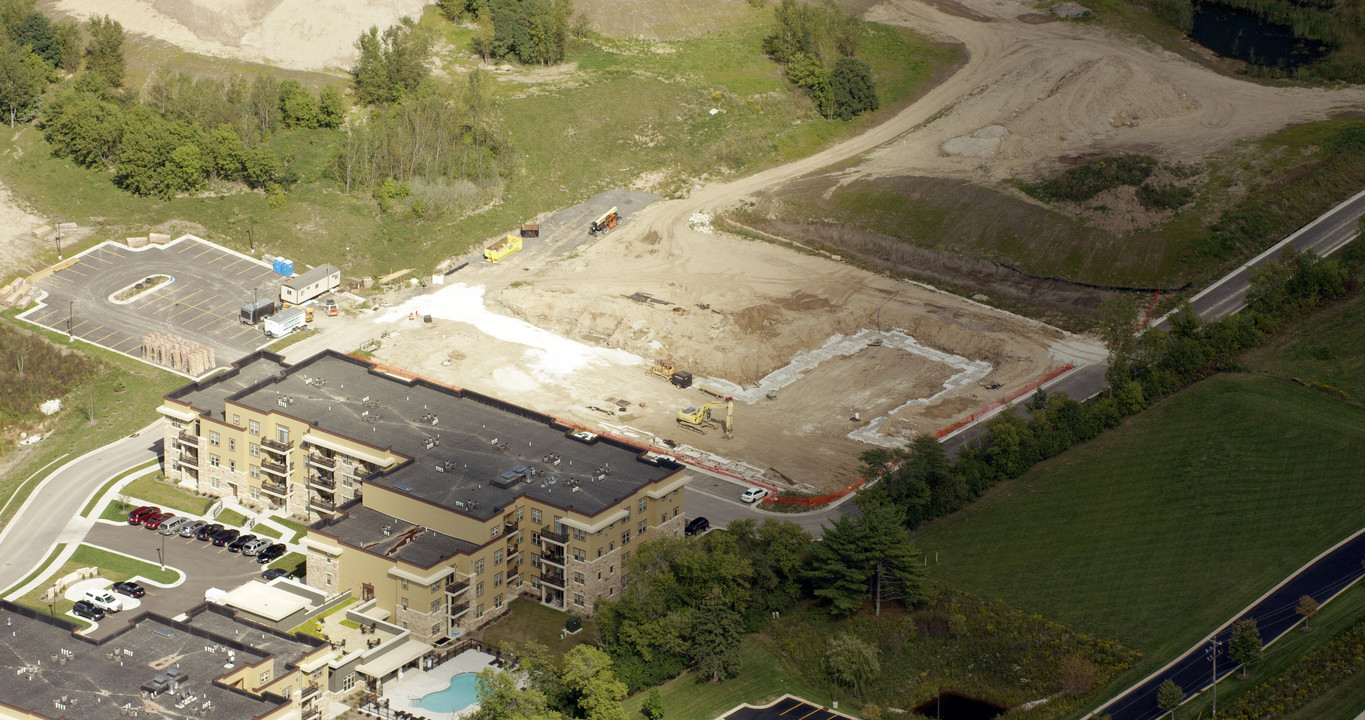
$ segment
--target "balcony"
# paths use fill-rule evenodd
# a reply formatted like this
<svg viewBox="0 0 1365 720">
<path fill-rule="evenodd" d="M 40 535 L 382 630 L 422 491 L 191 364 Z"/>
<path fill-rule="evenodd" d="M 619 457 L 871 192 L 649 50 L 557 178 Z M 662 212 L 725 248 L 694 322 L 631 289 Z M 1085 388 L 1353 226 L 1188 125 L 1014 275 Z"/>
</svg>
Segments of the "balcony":
<svg viewBox="0 0 1365 720">
<path fill-rule="evenodd" d="M 313 497 L 309 499 L 309 507 L 315 509 L 327 512 L 334 512 L 336 508 L 336 504 L 333 502 L 319 498 Z"/>
<path fill-rule="evenodd" d="M 301 720 L 322 720 L 323 716 L 323 711 L 319 708 L 312 708 L 314 709 L 307 710 L 302 713 Z"/>
<path fill-rule="evenodd" d="M 547 527 L 541 529 L 539 533 L 543 541 L 547 540 L 560 545 L 565 545 L 567 541 L 567 535 L 553 532 Z"/>
<path fill-rule="evenodd" d="M 470 608 L 470 603 L 464 603 L 452 604 L 450 607 L 449 617 L 456 618 L 467 612 Z"/>
<path fill-rule="evenodd" d="M 309 486 L 323 488 L 330 490 L 334 490 L 336 486 L 335 480 L 333 480 L 314 475 L 308 478 Z"/>
<path fill-rule="evenodd" d="M 321 685 L 318 683 L 313 683 L 304 687 L 300 695 L 300 700 L 306 700 L 315 695 L 319 694 L 321 691 Z"/>
<path fill-rule="evenodd" d="M 563 568 L 565 564 L 565 555 L 561 552 L 556 553 L 547 553 L 541 556 L 542 562 Z"/>
<path fill-rule="evenodd" d="M 467 580 L 454 580 L 446 585 L 446 592 L 449 594 L 458 594 L 466 591 L 470 586 L 470 582 Z"/>
<path fill-rule="evenodd" d="M 362 480 L 373 474 L 374 470 L 373 469 L 361 464 L 357 464 L 353 469 L 352 474 L 358 479 Z"/>
<path fill-rule="evenodd" d="M 286 452 L 292 449 L 293 445 L 292 441 L 283 442 L 267 438 L 262 438 L 260 444 L 264 447 L 279 452 Z"/>
<path fill-rule="evenodd" d="M 263 480 L 261 486 L 261 490 L 266 493 L 275 495 L 282 498 L 287 496 L 288 490 L 286 483 L 279 483 Z"/>
<path fill-rule="evenodd" d="M 197 468 L 199 461 L 197 454 L 198 453 L 182 452 L 179 461 L 182 465 L 191 466 Z"/>
<path fill-rule="evenodd" d="M 175 439 L 175 440 L 181 444 L 197 448 L 199 444 L 199 438 L 187 431 L 181 430 Z"/>
<path fill-rule="evenodd" d="M 315 466 L 321 467 L 329 469 L 334 469 L 336 464 L 336 459 L 333 457 L 329 457 L 319 454 L 310 454 L 307 458 L 309 463 Z"/>
<path fill-rule="evenodd" d="M 562 590 L 565 588 L 565 581 L 563 573 L 548 572 L 542 571 L 540 577 L 541 583 L 547 585 L 558 588 Z"/>
<path fill-rule="evenodd" d="M 520 573 L 514 572 L 507 575 L 505 581 L 508 586 L 515 586 L 519 585 L 520 577 Z"/>
<path fill-rule="evenodd" d="M 288 468 L 283 464 L 273 462 L 268 460 L 262 459 L 260 464 L 262 469 L 283 476 L 288 474 Z"/>
</svg>

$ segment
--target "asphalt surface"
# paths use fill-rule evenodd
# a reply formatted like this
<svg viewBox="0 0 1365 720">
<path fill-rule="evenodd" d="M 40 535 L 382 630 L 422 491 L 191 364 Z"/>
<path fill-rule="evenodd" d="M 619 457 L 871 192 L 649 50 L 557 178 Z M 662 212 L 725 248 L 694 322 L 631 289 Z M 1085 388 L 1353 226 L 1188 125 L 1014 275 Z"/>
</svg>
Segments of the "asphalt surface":
<svg viewBox="0 0 1365 720">
<path fill-rule="evenodd" d="M 1219 679 L 1232 673 L 1238 666 L 1226 655 L 1232 626 L 1243 618 L 1255 619 L 1264 643 L 1268 643 L 1292 630 L 1303 619 L 1295 611 L 1301 596 L 1309 595 L 1322 604 L 1363 576 L 1362 560 L 1365 556 L 1365 531 L 1305 567 L 1210 637 L 1219 641 L 1217 661 Z M 1157 706 L 1156 697 L 1159 687 L 1168 679 L 1176 682 L 1191 698 L 1212 683 L 1213 661 L 1209 640 L 1206 639 L 1171 665 L 1096 711 L 1096 715 L 1108 713 L 1115 720 L 1151 720 L 1166 713 Z"/>
<path fill-rule="evenodd" d="M 27 576 L 37 564 L 44 561 L 58 542 L 80 541 L 91 524 L 76 517 L 84 505 L 103 484 L 125 470 L 155 459 L 162 454 L 163 432 L 160 420 L 132 437 L 128 437 L 66 462 L 41 482 L 0 534 L 0 590 L 11 587 Z"/>
<path fill-rule="evenodd" d="M 285 279 L 263 263 L 195 239 L 186 239 L 136 250 L 117 243 L 104 243 L 78 256 L 75 263 L 36 283 L 48 296 L 19 318 L 61 333 L 69 333 L 86 341 L 139 358 L 143 336 L 157 330 L 213 348 L 216 366 L 224 366 L 266 342 L 260 328 L 239 324 L 239 308 L 256 298 L 278 297 L 278 286 Z M 114 303 L 109 297 L 142 279 L 161 273 L 174 279 L 128 303 Z"/>
<path fill-rule="evenodd" d="M 740 707 L 717 720 L 841 720 L 849 717 L 836 711 L 828 709 L 788 695 L 767 706 L 761 707 Z"/>
</svg>

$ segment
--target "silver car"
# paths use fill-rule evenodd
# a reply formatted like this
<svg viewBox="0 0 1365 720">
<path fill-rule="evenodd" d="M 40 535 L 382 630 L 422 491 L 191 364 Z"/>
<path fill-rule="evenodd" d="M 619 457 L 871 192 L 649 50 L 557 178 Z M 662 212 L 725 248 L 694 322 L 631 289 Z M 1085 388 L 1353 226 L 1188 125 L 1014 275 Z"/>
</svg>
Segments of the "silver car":
<svg viewBox="0 0 1365 720">
<path fill-rule="evenodd" d="M 250 542 L 242 547 L 241 552 L 243 556 L 254 556 L 271 545 L 272 541 L 268 539 L 258 539 Z"/>
<path fill-rule="evenodd" d="M 209 523 L 204 520 L 196 520 L 183 526 L 179 531 L 179 535 L 182 537 L 194 537 L 199 530 L 207 525 Z"/>
</svg>

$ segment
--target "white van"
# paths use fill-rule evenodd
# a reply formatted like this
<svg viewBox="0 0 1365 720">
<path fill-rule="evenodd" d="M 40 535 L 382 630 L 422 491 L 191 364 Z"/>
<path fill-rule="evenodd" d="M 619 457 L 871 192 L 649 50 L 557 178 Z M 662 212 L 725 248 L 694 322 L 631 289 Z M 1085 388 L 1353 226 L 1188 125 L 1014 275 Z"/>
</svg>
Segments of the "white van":
<svg viewBox="0 0 1365 720">
<path fill-rule="evenodd" d="M 158 530 L 160 534 L 169 536 L 177 534 L 180 529 L 194 521 L 190 518 L 181 516 L 177 516 L 159 526 Z"/>
</svg>

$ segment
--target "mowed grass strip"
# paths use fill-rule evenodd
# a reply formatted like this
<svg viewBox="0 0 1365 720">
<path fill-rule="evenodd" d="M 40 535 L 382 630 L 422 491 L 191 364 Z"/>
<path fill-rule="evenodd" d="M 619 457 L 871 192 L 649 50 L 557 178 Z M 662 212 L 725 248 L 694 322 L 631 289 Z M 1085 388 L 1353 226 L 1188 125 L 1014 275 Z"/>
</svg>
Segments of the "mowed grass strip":
<svg viewBox="0 0 1365 720">
<path fill-rule="evenodd" d="M 1144 674 L 1177 655 L 1313 557 L 1365 524 L 1365 507 L 1355 500 L 1365 448 L 1365 411 L 1281 379 L 1223 374 L 1202 382 L 1161 403 L 1096 440 L 1039 465 L 1018 480 L 1000 485 L 971 507 L 924 527 L 916 539 L 932 561 L 934 579 L 1047 616 L 1075 629 L 1119 640 L 1147 656 L 1128 676 Z"/>
</svg>

